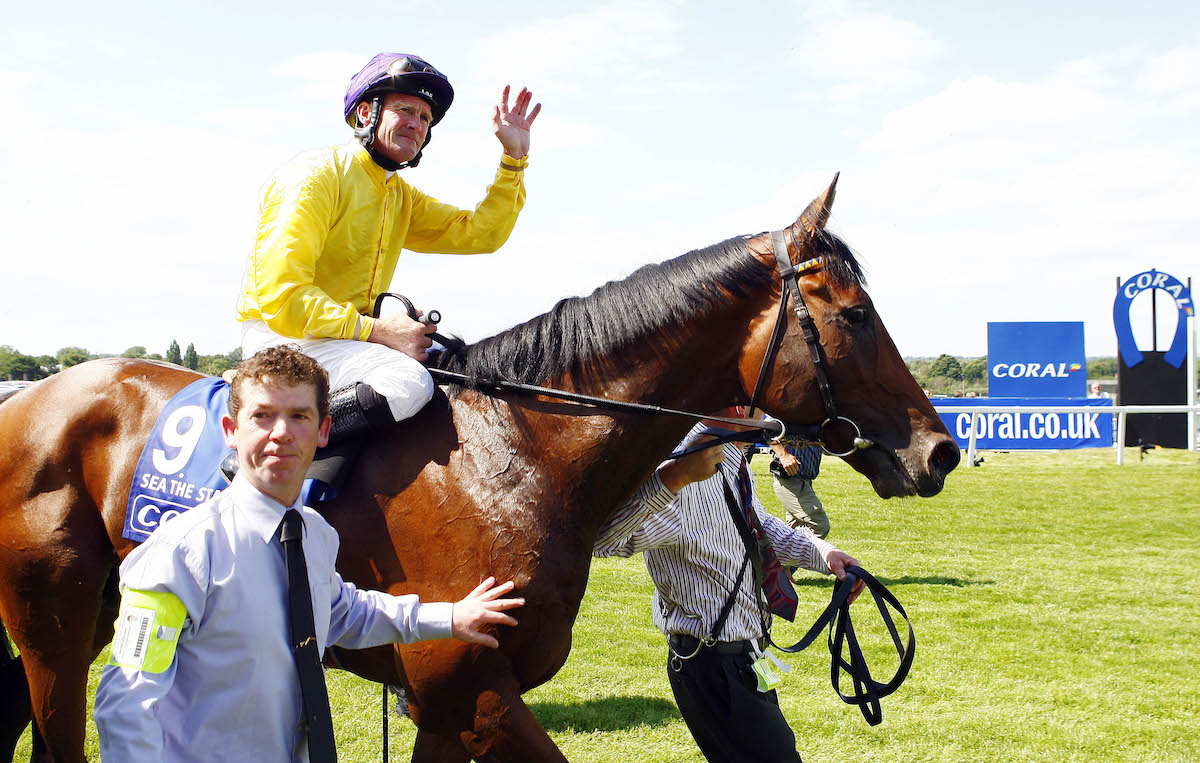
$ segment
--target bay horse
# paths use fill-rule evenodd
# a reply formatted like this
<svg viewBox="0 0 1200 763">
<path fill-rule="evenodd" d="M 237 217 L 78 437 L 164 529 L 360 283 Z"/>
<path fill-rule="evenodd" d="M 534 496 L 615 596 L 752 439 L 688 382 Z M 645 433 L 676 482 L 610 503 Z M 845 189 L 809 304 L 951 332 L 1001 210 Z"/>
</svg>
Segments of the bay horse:
<svg viewBox="0 0 1200 763">
<path fill-rule="evenodd" d="M 573 625 L 586 587 L 594 538 L 611 511 L 633 493 L 693 424 L 686 418 L 611 411 L 537 395 L 477 389 L 468 384 L 442 389 L 417 416 L 369 438 L 341 495 L 319 507 L 341 536 L 338 570 L 358 586 L 420 595 L 423 601 L 454 601 L 488 575 L 514 580 L 527 602 L 494 651 L 447 640 L 339 653 L 343 666 L 368 679 L 403 686 L 417 731 L 413 761 L 565 761 L 522 699 L 522 693 L 551 679 L 568 658 Z M 585 297 L 562 300 L 550 312 L 481 342 L 450 348 L 436 364 L 481 380 L 502 378 L 610 398 L 709 412 L 748 401 L 763 369 L 759 407 L 786 422 L 821 422 L 820 365 L 841 411 L 874 445 L 845 456 L 882 497 L 937 494 L 960 454 L 929 401 L 908 371 L 863 287 L 861 270 L 845 242 L 824 230 L 837 179 L 782 233 L 790 263 L 820 261 L 800 273 L 798 283 L 820 338 L 816 365 L 794 319 L 773 341 L 773 328 L 788 293 L 780 283 L 771 234 L 738 237 L 640 270 Z M 113 569 L 134 545 L 122 536 L 125 506 L 140 449 L 165 402 L 198 374 L 162 363 L 109 358 L 74 366 L 0 403 L 0 615 L 22 655 L 8 666 L 9 692 L 28 684 L 32 716 L 54 761 L 83 761 L 87 669 L 114 633 Z"/>
</svg>

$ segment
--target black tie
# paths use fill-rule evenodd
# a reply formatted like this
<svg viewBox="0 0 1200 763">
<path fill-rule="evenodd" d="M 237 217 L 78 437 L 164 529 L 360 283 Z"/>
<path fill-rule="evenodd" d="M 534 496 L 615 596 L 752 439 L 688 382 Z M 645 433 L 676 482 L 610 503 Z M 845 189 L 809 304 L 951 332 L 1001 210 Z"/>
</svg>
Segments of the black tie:
<svg viewBox="0 0 1200 763">
<path fill-rule="evenodd" d="M 288 574 L 290 625 L 294 657 L 299 675 L 307 732 L 310 763 L 335 763 L 337 757 L 327 690 L 316 638 L 306 561 L 302 546 L 302 518 L 296 509 L 285 511 L 280 533 Z"/>
</svg>

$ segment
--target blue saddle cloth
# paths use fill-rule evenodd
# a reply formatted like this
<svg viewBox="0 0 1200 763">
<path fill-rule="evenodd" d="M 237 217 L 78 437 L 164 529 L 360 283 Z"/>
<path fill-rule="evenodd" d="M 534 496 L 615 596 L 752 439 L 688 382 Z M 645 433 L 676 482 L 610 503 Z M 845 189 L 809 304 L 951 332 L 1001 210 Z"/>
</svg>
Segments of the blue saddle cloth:
<svg viewBox="0 0 1200 763">
<path fill-rule="evenodd" d="M 220 420 L 228 413 L 229 386 L 222 378 L 206 377 L 193 382 L 178 392 L 162 410 L 144 446 L 137 464 L 127 505 L 123 537 L 143 543 L 159 525 L 219 494 L 229 483 L 220 469 L 221 461 L 231 452 L 225 442 Z M 320 500 L 333 497 L 333 490 L 324 482 L 307 479 L 302 494 L 306 505 L 313 505 Z"/>
</svg>

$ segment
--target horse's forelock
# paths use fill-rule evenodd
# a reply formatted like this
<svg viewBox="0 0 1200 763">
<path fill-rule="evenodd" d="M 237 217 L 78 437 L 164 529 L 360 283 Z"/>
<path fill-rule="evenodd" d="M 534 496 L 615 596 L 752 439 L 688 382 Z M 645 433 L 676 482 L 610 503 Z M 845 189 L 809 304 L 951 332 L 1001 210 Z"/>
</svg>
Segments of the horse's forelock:
<svg viewBox="0 0 1200 763">
<path fill-rule="evenodd" d="M 841 288 L 866 287 L 865 274 L 853 251 L 839 236 L 827 231 L 823 231 L 809 240 L 814 255 L 826 257 L 825 268 L 827 276 L 834 285 Z"/>
</svg>

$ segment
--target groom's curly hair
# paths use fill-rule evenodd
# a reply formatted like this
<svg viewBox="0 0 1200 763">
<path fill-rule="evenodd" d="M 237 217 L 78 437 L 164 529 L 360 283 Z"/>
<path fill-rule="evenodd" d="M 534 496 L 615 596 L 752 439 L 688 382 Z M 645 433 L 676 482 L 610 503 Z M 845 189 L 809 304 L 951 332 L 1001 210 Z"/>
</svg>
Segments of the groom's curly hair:
<svg viewBox="0 0 1200 763">
<path fill-rule="evenodd" d="M 324 419 L 329 410 L 329 378 L 327 372 L 315 360 L 301 352 L 296 346 L 283 345 L 266 348 L 238 365 L 231 387 L 228 405 L 230 416 L 236 420 L 242 402 L 241 398 L 244 382 L 251 380 L 264 384 L 280 384 L 291 386 L 309 384 L 314 387 L 319 418 Z"/>
</svg>

